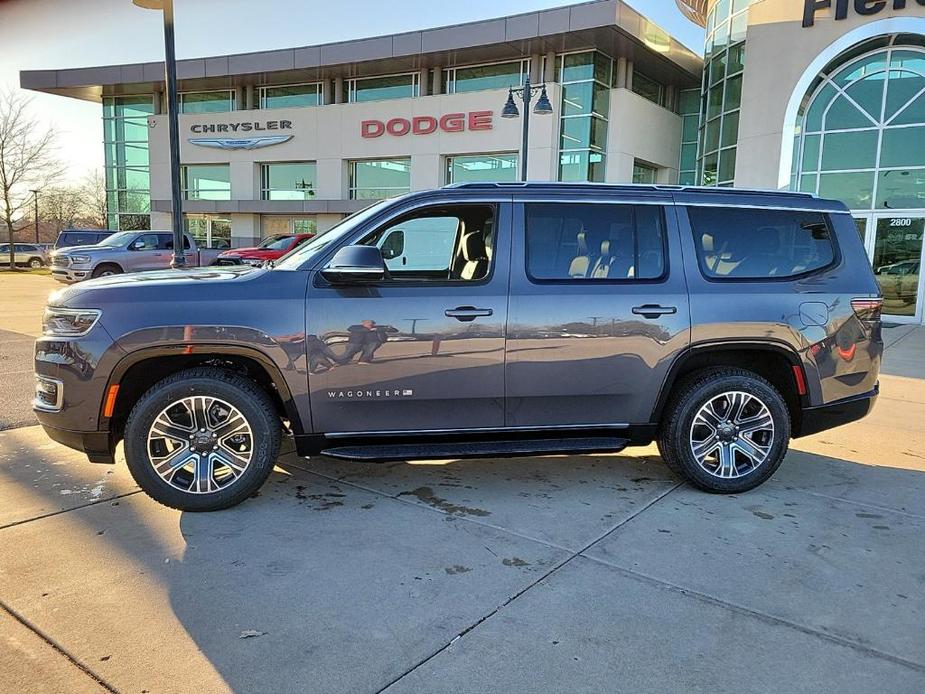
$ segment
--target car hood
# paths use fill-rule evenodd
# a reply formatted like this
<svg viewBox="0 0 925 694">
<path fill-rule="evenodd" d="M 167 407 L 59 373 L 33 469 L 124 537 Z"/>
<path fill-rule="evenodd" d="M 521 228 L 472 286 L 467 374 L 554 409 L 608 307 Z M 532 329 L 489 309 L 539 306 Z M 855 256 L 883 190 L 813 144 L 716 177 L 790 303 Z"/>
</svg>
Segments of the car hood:
<svg viewBox="0 0 925 694">
<path fill-rule="evenodd" d="M 84 245 L 80 246 L 64 247 L 54 251 L 55 254 L 69 254 L 75 252 L 106 252 L 115 250 L 115 247 L 106 245 Z"/>
<path fill-rule="evenodd" d="M 214 266 L 202 268 L 175 269 L 113 275 L 89 280 L 74 284 L 54 292 L 49 296 L 48 306 L 81 306 L 85 295 L 92 293 L 98 294 L 121 289 L 139 288 L 162 289 L 186 286 L 192 291 L 200 292 L 208 291 L 207 287 L 222 283 L 248 280 L 267 271 L 249 266 Z"/>
</svg>

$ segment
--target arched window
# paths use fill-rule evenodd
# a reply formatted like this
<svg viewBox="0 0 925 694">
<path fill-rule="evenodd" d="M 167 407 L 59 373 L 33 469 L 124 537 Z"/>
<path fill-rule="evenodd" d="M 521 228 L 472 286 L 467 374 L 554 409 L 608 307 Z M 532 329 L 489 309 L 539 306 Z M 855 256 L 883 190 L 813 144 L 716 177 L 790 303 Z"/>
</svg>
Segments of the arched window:
<svg viewBox="0 0 925 694">
<path fill-rule="evenodd" d="M 874 39 L 847 52 L 831 63 L 819 76 L 800 109 L 795 140 L 791 187 L 844 201 L 852 210 L 901 209 L 925 208 L 925 50 L 921 37 L 899 35 Z"/>
</svg>

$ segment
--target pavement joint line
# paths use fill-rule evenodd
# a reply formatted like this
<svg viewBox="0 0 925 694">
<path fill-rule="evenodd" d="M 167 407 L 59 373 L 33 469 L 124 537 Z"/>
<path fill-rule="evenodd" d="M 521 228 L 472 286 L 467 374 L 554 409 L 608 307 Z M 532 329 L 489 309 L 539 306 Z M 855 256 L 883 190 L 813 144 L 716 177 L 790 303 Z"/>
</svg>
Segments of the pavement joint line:
<svg viewBox="0 0 925 694">
<path fill-rule="evenodd" d="M 651 584 L 736 613 L 752 617 L 765 622 L 779 625 L 847 647 L 865 654 L 904 666 L 919 672 L 925 673 L 925 665 L 860 643 L 839 635 L 818 630 L 791 620 L 750 608 L 689 588 L 616 564 L 601 558 L 582 554 L 582 558 L 611 568 L 638 581 Z"/>
<path fill-rule="evenodd" d="M 916 332 L 914 329 L 908 331 L 896 338 L 888 344 L 884 344 L 884 352 L 889 349 L 890 349 L 910 335 Z"/>
<path fill-rule="evenodd" d="M 377 690 L 376 694 L 380 694 L 388 689 L 440 654 L 466 635 L 474 630 L 514 601 L 561 569 L 576 558 L 620 528 L 634 519 L 686 483 L 678 482 L 657 496 L 633 513 L 610 528 L 579 550 L 559 562 L 538 578 L 508 598 L 494 609 L 460 632 L 441 647 Z"/>
<path fill-rule="evenodd" d="M 118 495 L 92 501 L 69 508 L 43 514 L 29 518 L 16 521 L 0 526 L 0 531 L 19 526 L 51 517 L 68 513 L 104 503 L 113 501 L 141 493 L 141 489 L 136 490 Z"/>
<path fill-rule="evenodd" d="M 12 618 L 34 634 L 56 652 L 65 658 L 73 665 L 107 691 L 114 694 L 118 694 L 118 690 L 111 685 L 103 678 L 79 660 L 24 616 L 9 606 L 4 601 L 0 599 L 0 608 Z"/>
<path fill-rule="evenodd" d="M 925 520 L 925 515 L 893 508 L 872 503 L 848 499 L 796 487 L 781 487 L 785 491 L 790 491 L 841 502 L 866 508 L 879 510 L 881 511 L 922 520 Z M 768 489 L 774 489 L 777 485 L 772 482 L 773 486 Z"/>
</svg>

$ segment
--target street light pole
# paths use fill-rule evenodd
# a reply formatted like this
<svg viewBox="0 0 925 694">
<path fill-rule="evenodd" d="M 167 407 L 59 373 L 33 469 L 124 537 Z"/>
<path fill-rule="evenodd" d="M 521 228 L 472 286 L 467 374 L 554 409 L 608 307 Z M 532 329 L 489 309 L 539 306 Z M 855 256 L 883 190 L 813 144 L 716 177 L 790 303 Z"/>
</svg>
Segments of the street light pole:
<svg viewBox="0 0 925 694">
<path fill-rule="evenodd" d="M 547 95 L 545 84 L 531 85 L 529 74 L 527 73 L 523 87 L 509 89 L 508 99 L 500 114 L 504 118 L 515 118 L 519 116 L 519 110 L 514 100 L 514 94 L 518 95 L 524 103 L 524 115 L 522 125 L 522 140 L 520 158 L 521 162 L 521 180 L 526 182 L 528 167 L 529 124 L 533 92 L 540 91 L 540 95 L 532 112 L 538 115 L 550 115 L 553 110 Z"/>
<path fill-rule="evenodd" d="M 30 189 L 34 196 L 34 221 L 35 241 L 37 245 L 40 241 L 39 232 L 39 219 L 38 196 L 38 189 Z"/>
<path fill-rule="evenodd" d="M 182 227 L 182 195 L 180 177 L 180 154 L 178 112 L 174 26 L 173 0 L 132 0 L 135 5 L 147 9 L 154 9 L 163 11 L 165 54 L 165 76 L 166 86 L 172 205 L 172 222 L 174 242 L 174 254 L 171 267 L 181 269 L 185 267 L 184 238 Z"/>
</svg>

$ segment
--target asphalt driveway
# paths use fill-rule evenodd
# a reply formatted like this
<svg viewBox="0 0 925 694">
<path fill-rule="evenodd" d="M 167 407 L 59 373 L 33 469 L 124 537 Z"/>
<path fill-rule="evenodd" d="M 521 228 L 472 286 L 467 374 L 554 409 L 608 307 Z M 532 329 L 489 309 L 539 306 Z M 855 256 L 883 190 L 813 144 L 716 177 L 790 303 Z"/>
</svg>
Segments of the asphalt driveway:
<svg viewBox="0 0 925 694">
<path fill-rule="evenodd" d="M 925 553 L 921 552 L 925 518 L 925 330 L 887 329 L 887 372 L 876 412 L 859 424 L 799 440 L 776 476 L 760 489 L 738 496 L 703 495 L 678 482 L 649 447 L 621 455 L 363 465 L 285 455 L 259 496 L 232 510 L 210 514 L 179 513 L 159 506 L 137 491 L 123 464 L 98 466 L 51 442 L 34 425 L 0 431 L 0 691 L 55 691 L 566 692 L 873 692 L 925 692 Z"/>
</svg>

